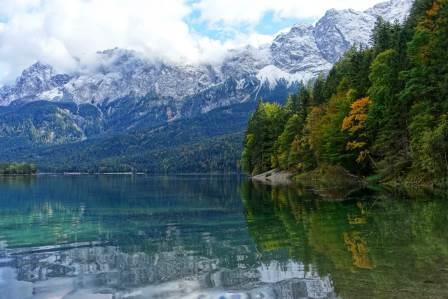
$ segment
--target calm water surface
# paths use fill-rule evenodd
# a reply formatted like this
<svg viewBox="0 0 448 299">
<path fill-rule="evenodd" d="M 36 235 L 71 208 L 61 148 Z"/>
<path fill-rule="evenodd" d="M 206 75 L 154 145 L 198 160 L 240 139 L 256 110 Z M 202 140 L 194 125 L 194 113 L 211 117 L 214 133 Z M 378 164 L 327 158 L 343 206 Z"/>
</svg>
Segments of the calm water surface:
<svg viewBox="0 0 448 299">
<path fill-rule="evenodd" d="M 337 193 L 317 194 L 295 188 L 285 188 L 256 185 L 236 177 L 187 177 L 103 176 L 57 177 L 45 176 L 36 178 L 0 178 L 0 299 L 49 298 L 89 299 L 94 298 L 327 298 L 448 298 L 448 200 L 423 194 L 411 197 L 383 192 L 359 191 L 345 196 L 345 201 L 328 200 L 343 197 Z"/>
</svg>

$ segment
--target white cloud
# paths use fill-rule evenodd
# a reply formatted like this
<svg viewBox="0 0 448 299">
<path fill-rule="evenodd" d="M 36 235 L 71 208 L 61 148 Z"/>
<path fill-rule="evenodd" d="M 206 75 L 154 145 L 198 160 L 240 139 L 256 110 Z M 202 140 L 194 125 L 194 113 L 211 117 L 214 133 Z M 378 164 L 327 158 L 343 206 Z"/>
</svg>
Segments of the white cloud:
<svg viewBox="0 0 448 299">
<path fill-rule="evenodd" d="M 283 18 L 308 18 L 319 17 L 323 15 L 325 11 L 331 8 L 342 9 L 352 8 L 358 10 L 364 10 L 379 2 L 378 0 L 315 0 L 311 1 L 307 0 L 199 0 L 194 7 L 200 11 L 202 21 L 210 23 L 221 23 L 229 25 L 234 25 L 238 23 L 253 25 L 259 22 L 266 12 L 272 11 L 276 17 Z"/>
<path fill-rule="evenodd" d="M 214 43 L 205 37 L 195 36 L 191 33 L 188 25 L 184 20 L 191 12 L 191 7 L 183 0 L 150 1 L 146 0 L 26 0 L 0 0 L 0 19 L 6 20 L 0 27 L 0 81 L 13 79 L 21 69 L 38 60 L 51 64 L 62 70 L 70 70 L 76 65 L 78 57 L 87 62 L 93 56 L 96 51 L 116 47 L 122 47 L 141 51 L 152 56 L 156 55 L 166 59 L 178 60 L 182 59 L 194 61 L 198 59 L 205 50 L 201 49 Z"/>
</svg>

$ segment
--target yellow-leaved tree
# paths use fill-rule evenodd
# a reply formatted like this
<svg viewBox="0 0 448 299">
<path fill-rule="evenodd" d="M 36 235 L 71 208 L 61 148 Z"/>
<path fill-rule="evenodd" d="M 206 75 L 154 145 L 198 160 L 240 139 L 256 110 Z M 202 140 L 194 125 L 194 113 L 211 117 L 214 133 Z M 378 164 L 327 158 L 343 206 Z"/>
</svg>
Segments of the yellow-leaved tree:
<svg viewBox="0 0 448 299">
<path fill-rule="evenodd" d="M 347 150 L 357 152 L 357 157 L 356 161 L 360 164 L 364 162 L 369 155 L 368 144 L 368 140 L 366 132 L 366 123 L 368 115 L 368 109 L 371 102 L 368 96 L 357 100 L 351 104 L 351 109 L 349 115 L 344 118 L 342 125 L 342 131 L 347 132 L 350 136 L 351 140 L 347 143 L 346 148 Z"/>
</svg>

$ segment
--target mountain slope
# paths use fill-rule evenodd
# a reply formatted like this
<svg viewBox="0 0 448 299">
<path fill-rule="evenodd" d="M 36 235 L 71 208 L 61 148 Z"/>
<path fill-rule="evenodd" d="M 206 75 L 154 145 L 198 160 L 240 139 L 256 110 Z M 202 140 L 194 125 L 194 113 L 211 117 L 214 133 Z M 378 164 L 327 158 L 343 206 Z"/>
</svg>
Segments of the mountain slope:
<svg viewBox="0 0 448 299">
<path fill-rule="evenodd" d="M 125 171 L 136 170 L 154 173 L 167 172 L 199 172 L 222 171 L 235 171 L 242 147 L 244 131 L 247 123 L 249 113 L 254 109 L 256 103 L 249 102 L 215 110 L 192 119 L 187 119 L 175 121 L 159 126 L 151 128 L 130 130 L 123 133 L 115 133 L 100 136 L 73 143 L 47 145 L 30 142 L 26 137 L 18 138 L 0 138 L 0 146 L 3 160 L 7 161 L 22 160 L 38 163 L 40 171 L 58 172 L 63 171 Z"/>
</svg>

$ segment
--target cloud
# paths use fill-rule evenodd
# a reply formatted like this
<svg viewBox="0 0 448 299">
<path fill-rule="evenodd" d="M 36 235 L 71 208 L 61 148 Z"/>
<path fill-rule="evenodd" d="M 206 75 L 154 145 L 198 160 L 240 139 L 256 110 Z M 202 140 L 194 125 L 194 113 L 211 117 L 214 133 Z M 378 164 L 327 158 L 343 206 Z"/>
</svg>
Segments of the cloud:
<svg viewBox="0 0 448 299">
<path fill-rule="evenodd" d="M 193 5 L 200 13 L 200 19 L 205 22 L 212 24 L 220 24 L 233 26 L 237 24 L 256 25 L 266 13 L 273 12 L 276 17 L 281 18 L 298 18 L 303 19 L 316 18 L 322 16 L 329 8 L 344 9 L 350 8 L 358 10 L 364 10 L 379 2 L 376 0 L 314 0 L 311 2 L 308 0 L 200 0 Z"/>
<path fill-rule="evenodd" d="M 0 81 L 13 79 L 19 70 L 38 60 L 55 65 L 59 70 L 66 71 L 75 68 L 78 58 L 88 62 L 97 50 L 119 47 L 128 48 L 143 52 L 151 56 L 159 56 L 164 59 L 193 61 L 199 59 L 204 52 L 209 51 L 201 48 L 210 46 L 217 47 L 209 38 L 192 34 L 188 24 L 184 20 L 191 12 L 191 6 L 184 0 L 166 0 L 162 1 L 130 0 L 0 0 L 0 20 L 5 20 L 0 25 Z"/>
<path fill-rule="evenodd" d="M 0 84 L 14 80 L 21 70 L 38 60 L 53 65 L 60 71 L 70 71 L 75 69 L 80 61 L 87 64 L 95 59 L 96 51 L 118 47 L 132 49 L 153 57 L 180 62 L 196 63 L 203 61 L 213 62 L 218 61 L 225 55 L 227 49 L 249 44 L 256 46 L 271 40 L 272 36 L 257 33 L 256 26 L 267 12 L 273 12 L 277 18 L 299 18 L 322 15 L 325 9 L 332 7 L 341 8 L 351 7 L 361 9 L 366 8 L 378 0 L 335 0 L 331 1 L 315 0 L 311 5 L 303 0 L 113 0 L 0 0 Z M 222 39 L 206 33 L 207 29 L 233 33 Z M 202 26 L 204 30 L 195 30 Z"/>
</svg>

